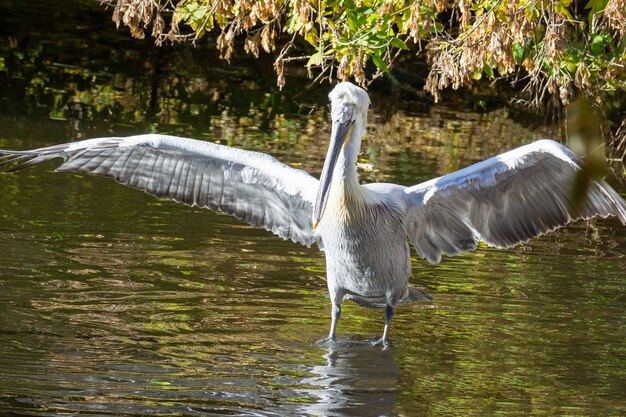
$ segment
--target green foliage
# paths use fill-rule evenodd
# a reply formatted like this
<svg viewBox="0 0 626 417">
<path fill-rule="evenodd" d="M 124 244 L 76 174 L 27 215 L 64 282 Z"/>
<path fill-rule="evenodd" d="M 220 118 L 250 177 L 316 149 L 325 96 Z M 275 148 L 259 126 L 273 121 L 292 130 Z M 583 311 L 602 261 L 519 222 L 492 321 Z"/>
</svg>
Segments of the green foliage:
<svg viewBox="0 0 626 417">
<path fill-rule="evenodd" d="M 284 61 L 300 60 L 311 71 L 325 77 L 344 79 L 352 78 L 361 85 L 391 70 L 397 57 L 403 53 L 425 52 L 432 68 L 425 87 L 438 99 L 443 88 L 468 86 L 485 76 L 489 79 L 525 80 L 533 104 L 538 105 L 549 95 L 564 104 L 569 103 L 575 88 L 588 95 L 601 96 L 607 91 L 623 90 L 626 60 L 624 36 L 626 29 L 626 3 L 622 0 L 589 0 L 581 11 L 571 0 L 478 0 L 463 2 L 388 0 L 270 0 L 261 1 L 233 0 L 181 0 L 177 2 L 145 0 L 111 0 L 106 3 L 115 5 L 113 16 L 115 21 L 129 26 L 135 36 L 141 36 L 150 23 L 158 42 L 188 40 L 196 41 L 211 32 L 219 31 L 216 43 L 224 59 L 229 60 L 235 51 L 235 42 L 239 35 L 245 37 L 244 51 L 258 57 L 260 49 L 271 52 L 280 46 L 275 65 L 280 86 L 284 84 Z M 368 62 L 372 62 L 377 71 L 366 74 L 364 69 Z M 163 19 L 169 12 L 169 26 Z M 183 34 L 181 27 L 189 31 Z"/>
<path fill-rule="evenodd" d="M 425 87 L 437 100 L 447 87 L 471 86 L 478 79 L 507 80 L 523 86 L 531 105 L 541 106 L 551 98 L 554 104 L 567 105 L 577 91 L 601 104 L 609 95 L 626 91 L 626 0 L 589 0 L 582 8 L 571 0 L 478 0 L 451 2 L 440 0 L 411 1 L 407 0 L 190 0 L 108 0 L 108 4 L 115 5 L 113 16 L 116 23 L 128 25 L 135 36 L 140 36 L 151 23 L 156 42 L 189 40 L 196 41 L 210 33 L 216 33 L 216 45 L 224 59 L 229 60 L 237 50 L 236 39 L 243 39 L 245 52 L 257 56 L 261 50 L 275 54 L 275 68 L 280 86 L 285 84 L 284 69 L 286 63 L 299 62 L 318 78 L 352 79 L 362 85 L 391 70 L 401 54 L 424 54 L 431 67 Z M 366 71 L 367 63 L 372 63 L 372 71 Z"/>
</svg>

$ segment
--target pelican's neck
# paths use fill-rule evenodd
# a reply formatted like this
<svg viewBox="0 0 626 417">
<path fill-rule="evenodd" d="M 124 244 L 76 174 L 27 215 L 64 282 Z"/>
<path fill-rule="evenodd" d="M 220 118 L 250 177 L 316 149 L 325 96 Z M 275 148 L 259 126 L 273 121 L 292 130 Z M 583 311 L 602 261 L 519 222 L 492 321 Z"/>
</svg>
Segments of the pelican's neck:
<svg viewBox="0 0 626 417">
<path fill-rule="evenodd" d="M 333 176 L 333 183 L 338 185 L 334 190 L 342 200 L 358 200 L 362 199 L 364 193 L 362 187 L 359 183 L 359 178 L 356 166 L 358 156 L 361 144 L 361 139 L 366 130 L 363 121 L 358 120 L 351 132 L 351 137 L 343 147 L 338 157 L 337 164 Z"/>
</svg>

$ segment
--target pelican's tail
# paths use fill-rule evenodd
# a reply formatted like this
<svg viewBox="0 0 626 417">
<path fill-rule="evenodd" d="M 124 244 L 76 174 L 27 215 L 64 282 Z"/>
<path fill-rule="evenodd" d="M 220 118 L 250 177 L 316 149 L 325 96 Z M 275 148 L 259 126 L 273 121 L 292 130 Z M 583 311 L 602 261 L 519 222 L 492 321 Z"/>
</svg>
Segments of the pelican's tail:
<svg viewBox="0 0 626 417">
<path fill-rule="evenodd" d="M 418 288 L 409 286 L 409 292 L 408 296 L 401 300 L 401 303 L 413 302 L 424 301 L 428 302 L 434 299 L 431 295 L 424 291 Z"/>
<path fill-rule="evenodd" d="M 372 308 L 385 308 L 387 304 L 387 300 L 386 297 L 366 297 L 349 293 L 344 295 L 343 299 L 352 301 L 363 307 Z M 414 302 L 423 301 L 428 302 L 433 300 L 432 296 L 424 291 L 415 287 L 408 287 L 408 294 L 397 304 L 402 304 L 410 302 Z"/>
</svg>

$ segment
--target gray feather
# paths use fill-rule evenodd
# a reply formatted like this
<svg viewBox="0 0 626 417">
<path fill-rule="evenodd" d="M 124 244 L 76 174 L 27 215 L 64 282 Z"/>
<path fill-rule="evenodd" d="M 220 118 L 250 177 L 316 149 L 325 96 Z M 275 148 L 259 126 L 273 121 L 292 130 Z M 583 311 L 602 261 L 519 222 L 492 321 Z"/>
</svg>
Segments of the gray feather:
<svg viewBox="0 0 626 417">
<path fill-rule="evenodd" d="M 442 254 L 455 255 L 467 250 L 474 250 L 479 240 L 496 247 L 507 248 L 562 226 L 576 219 L 587 219 L 597 216 L 617 216 L 622 223 L 626 223 L 626 202 L 603 180 L 594 180 L 589 187 L 583 205 L 575 207 L 572 200 L 574 181 L 580 168 L 580 159 L 568 149 L 554 141 L 542 140 L 476 164 L 448 175 L 405 189 L 408 206 L 406 216 L 407 233 L 418 254 L 432 263 L 439 263 Z"/>
<path fill-rule="evenodd" d="M 17 162 L 22 162 L 11 170 L 19 170 L 60 156 L 65 160 L 56 170 L 78 172 L 111 177 L 121 183 L 159 197 L 165 197 L 192 206 L 197 206 L 225 212 L 256 226 L 262 227 L 282 237 L 309 246 L 317 240 L 316 234 L 311 225 L 311 209 L 318 181 L 303 171 L 294 169 L 265 154 L 251 152 L 195 140 L 170 136 L 150 134 L 124 138 L 111 138 L 95 139 L 27 151 L 2 151 L 6 156 L 0 163 L 9 166 Z"/>
</svg>

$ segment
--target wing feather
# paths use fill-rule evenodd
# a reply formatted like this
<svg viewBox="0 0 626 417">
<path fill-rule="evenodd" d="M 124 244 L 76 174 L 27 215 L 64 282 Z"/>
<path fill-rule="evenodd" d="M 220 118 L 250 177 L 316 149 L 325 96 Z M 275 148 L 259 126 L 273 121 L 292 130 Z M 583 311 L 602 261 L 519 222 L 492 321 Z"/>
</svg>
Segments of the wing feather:
<svg viewBox="0 0 626 417">
<path fill-rule="evenodd" d="M 294 169 L 265 154 L 237 149 L 202 141 L 163 135 L 149 134 L 122 138 L 102 138 L 57 145 L 28 151 L 0 151 L 0 165 L 8 166 L 13 170 L 22 169 L 58 157 L 65 160 L 56 170 L 80 172 L 110 177 L 121 183 L 155 196 L 168 198 L 192 206 L 197 206 L 225 212 L 256 226 L 260 226 L 282 237 L 309 246 L 318 239 L 311 225 L 311 212 L 318 181 L 302 170 Z"/>
<path fill-rule="evenodd" d="M 575 179 L 580 167 L 580 160 L 572 151 L 553 141 L 543 140 L 519 148 L 447 175 L 404 189 L 407 202 L 406 228 L 409 238 L 419 255 L 433 263 L 440 262 L 442 254 L 456 255 L 464 251 L 475 249 L 479 240 L 491 246 L 507 248 L 562 226 L 574 220 L 584 218 L 616 216 L 626 225 L 626 202 L 604 180 L 595 180 L 590 183 L 584 201 L 578 206 L 574 206 L 572 198 Z"/>
</svg>

